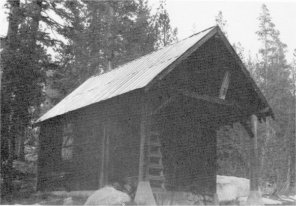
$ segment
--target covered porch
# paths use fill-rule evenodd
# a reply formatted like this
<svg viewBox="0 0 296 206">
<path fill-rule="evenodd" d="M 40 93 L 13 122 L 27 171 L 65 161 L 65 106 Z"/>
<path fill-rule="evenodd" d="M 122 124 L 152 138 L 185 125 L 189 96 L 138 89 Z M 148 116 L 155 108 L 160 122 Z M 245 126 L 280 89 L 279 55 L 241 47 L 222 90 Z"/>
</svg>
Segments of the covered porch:
<svg viewBox="0 0 296 206">
<path fill-rule="evenodd" d="M 139 182 L 149 182 L 157 204 L 169 201 L 178 202 L 184 204 L 188 199 L 188 195 L 196 194 L 196 201 L 205 201 L 202 203 L 211 204 L 217 202 L 216 188 L 217 154 L 217 130 L 221 127 L 227 125 L 231 125 L 236 122 L 240 122 L 251 137 L 254 136 L 250 120 L 251 117 L 236 103 L 222 98 L 205 95 L 200 95 L 195 92 L 184 89 L 172 88 L 165 91 L 166 95 L 162 95 L 161 104 L 155 97 L 150 101 L 143 101 L 141 120 L 141 134 L 139 169 Z"/>
</svg>

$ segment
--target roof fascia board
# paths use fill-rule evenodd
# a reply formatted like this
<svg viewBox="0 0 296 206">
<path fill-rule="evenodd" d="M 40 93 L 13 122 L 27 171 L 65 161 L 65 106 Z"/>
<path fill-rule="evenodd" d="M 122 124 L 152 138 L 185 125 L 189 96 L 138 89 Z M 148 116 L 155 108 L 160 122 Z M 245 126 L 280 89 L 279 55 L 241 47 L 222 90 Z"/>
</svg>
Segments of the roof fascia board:
<svg viewBox="0 0 296 206">
<path fill-rule="evenodd" d="M 173 70 L 175 69 L 177 65 L 178 65 L 184 60 L 187 58 L 201 46 L 212 37 L 216 34 L 217 34 L 218 28 L 216 25 L 208 34 L 207 34 L 191 47 L 186 51 L 159 74 L 148 83 L 148 85 L 146 85 L 145 90 L 146 91 L 150 90 L 157 82 L 161 80 L 166 76 Z"/>
</svg>

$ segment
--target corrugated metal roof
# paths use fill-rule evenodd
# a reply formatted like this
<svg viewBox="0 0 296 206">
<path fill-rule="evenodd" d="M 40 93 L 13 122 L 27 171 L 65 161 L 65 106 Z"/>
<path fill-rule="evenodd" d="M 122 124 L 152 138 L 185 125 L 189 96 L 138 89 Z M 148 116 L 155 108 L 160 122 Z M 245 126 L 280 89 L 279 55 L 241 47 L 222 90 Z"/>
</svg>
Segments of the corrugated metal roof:
<svg viewBox="0 0 296 206">
<path fill-rule="evenodd" d="M 82 108 L 92 104 L 97 103 L 128 92 L 144 87 L 185 52 L 213 30 L 216 27 L 212 27 L 183 40 L 137 59 L 132 61 L 104 74 L 92 77 L 87 80 L 71 93 L 36 121 L 36 123 Z"/>
</svg>

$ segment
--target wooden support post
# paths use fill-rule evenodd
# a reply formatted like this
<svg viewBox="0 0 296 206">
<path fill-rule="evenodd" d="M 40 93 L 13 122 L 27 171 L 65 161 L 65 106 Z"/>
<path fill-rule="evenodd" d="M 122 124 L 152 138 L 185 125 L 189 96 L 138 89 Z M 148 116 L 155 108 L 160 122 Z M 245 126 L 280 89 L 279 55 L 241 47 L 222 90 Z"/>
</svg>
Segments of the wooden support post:
<svg viewBox="0 0 296 206">
<path fill-rule="evenodd" d="M 139 173 L 138 184 L 135 198 L 135 202 L 139 205 L 156 205 L 156 204 L 150 184 L 149 180 L 147 177 L 146 172 L 147 172 L 145 163 L 146 161 L 146 154 L 145 147 L 148 141 L 148 135 L 150 123 L 151 114 L 150 111 L 149 103 L 146 98 L 145 96 L 144 96 L 141 102 L 141 113 L 140 134 L 140 146 L 139 167 Z"/>
<path fill-rule="evenodd" d="M 258 140 L 257 133 L 257 125 L 258 123 L 256 115 L 252 115 L 251 118 L 251 122 L 253 133 L 253 137 L 251 137 L 250 142 L 250 192 L 247 201 L 247 205 L 264 205 L 262 201 L 260 192 L 259 191 L 259 166 L 258 151 L 258 147 L 257 138 Z"/>
<path fill-rule="evenodd" d="M 107 124 L 103 123 L 103 135 L 101 147 L 101 161 L 99 177 L 99 188 L 102 188 L 105 184 L 105 171 L 104 173 L 105 169 L 104 170 L 105 166 L 105 150 L 106 134 L 106 125 Z"/>
<path fill-rule="evenodd" d="M 147 112 L 148 108 L 147 103 L 148 102 L 142 101 L 141 115 L 140 132 L 140 149 L 139 166 L 139 179 L 138 177 L 139 182 L 144 181 L 145 175 L 145 146 L 147 133 L 146 129 L 147 125 Z"/>
<path fill-rule="evenodd" d="M 111 125 L 110 125 L 111 123 L 108 118 L 107 123 L 107 130 L 105 142 L 105 162 L 104 179 L 104 183 L 105 185 L 108 184 L 109 180 L 110 168 L 110 148 L 109 150 L 110 146 L 110 131 Z"/>
<path fill-rule="evenodd" d="M 110 159 L 109 156 L 110 156 L 109 152 L 110 142 L 110 120 L 108 119 L 106 119 L 103 124 L 103 134 L 101 151 L 101 163 L 99 175 L 99 188 L 101 188 L 105 186 L 108 182 L 109 167 L 109 163 Z"/>
<path fill-rule="evenodd" d="M 230 75 L 229 71 L 226 71 L 225 75 L 224 76 L 222 84 L 220 90 L 219 94 L 219 98 L 225 100 L 228 88 L 229 87 Z"/>
<path fill-rule="evenodd" d="M 253 191 L 258 191 L 259 189 L 259 179 L 258 174 L 259 176 L 258 170 L 259 172 L 259 167 L 258 162 L 259 164 L 258 157 L 258 146 L 257 137 L 258 139 L 257 132 L 257 117 L 254 115 L 253 114 L 251 118 L 251 122 L 253 133 L 253 138 L 251 138 L 251 143 L 250 147 L 251 159 L 250 158 L 251 164 L 251 173 L 250 190 Z"/>
</svg>

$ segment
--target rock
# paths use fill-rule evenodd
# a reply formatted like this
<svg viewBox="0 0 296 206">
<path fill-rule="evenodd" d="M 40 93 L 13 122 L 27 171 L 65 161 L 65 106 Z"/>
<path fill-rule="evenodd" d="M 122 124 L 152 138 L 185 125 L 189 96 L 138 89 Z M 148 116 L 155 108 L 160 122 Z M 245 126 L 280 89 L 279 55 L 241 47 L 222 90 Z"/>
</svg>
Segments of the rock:
<svg viewBox="0 0 296 206">
<path fill-rule="evenodd" d="M 87 200 L 84 205 L 122 205 L 123 203 L 130 202 L 131 200 L 131 198 L 125 193 L 117 190 L 110 186 L 107 186 L 94 192 Z"/>
<path fill-rule="evenodd" d="M 69 198 L 65 198 L 63 202 L 63 205 L 74 205 L 74 203 L 72 197 L 67 197 Z"/>
<path fill-rule="evenodd" d="M 217 190 L 218 198 L 220 202 L 225 202 L 232 201 L 236 200 L 241 197 L 246 197 L 249 195 L 249 191 L 250 187 L 249 188 L 250 183 L 249 179 L 236 177 L 232 176 L 223 176 L 217 175 Z"/>
</svg>

